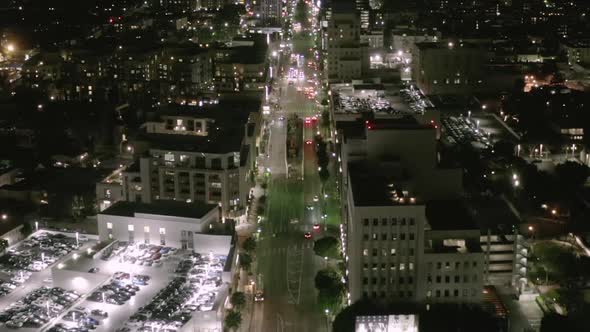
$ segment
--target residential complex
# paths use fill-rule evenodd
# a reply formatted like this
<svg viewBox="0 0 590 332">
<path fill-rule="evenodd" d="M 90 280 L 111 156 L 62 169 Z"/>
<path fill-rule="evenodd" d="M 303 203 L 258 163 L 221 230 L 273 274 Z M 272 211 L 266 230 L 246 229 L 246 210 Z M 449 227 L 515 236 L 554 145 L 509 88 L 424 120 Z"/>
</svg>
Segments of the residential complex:
<svg viewBox="0 0 590 332">
<path fill-rule="evenodd" d="M 108 197 L 98 194 L 108 201 L 117 200 L 118 196 L 128 201 L 149 203 L 154 200 L 177 200 L 187 202 L 200 202 L 210 204 L 218 204 L 221 208 L 223 218 L 237 219 L 243 217 L 249 192 L 256 151 L 256 139 L 259 128 L 258 113 L 249 106 L 234 106 L 220 104 L 201 107 L 191 106 L 172 105 L 160 110 L 157 118 L 144 124 L 144 130 L 129 147 L 139 159 L 120 173 L 121 177 L 114 183 L 122 189 L 109 188 L 109 177 L 99 187 L 109 193 Z"/>
</svg>

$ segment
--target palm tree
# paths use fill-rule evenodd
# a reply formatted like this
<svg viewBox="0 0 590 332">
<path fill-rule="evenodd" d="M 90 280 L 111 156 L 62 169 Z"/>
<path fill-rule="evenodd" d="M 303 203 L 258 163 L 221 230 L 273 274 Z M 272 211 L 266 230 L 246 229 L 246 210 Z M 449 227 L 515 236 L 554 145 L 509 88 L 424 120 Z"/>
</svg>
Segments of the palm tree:
<svg viewBox="0 0 590 332">
<path fill-rule="evenodd" d="M 237 311 L 231 310 L 230 310 L 226 316 L 224 323 L 225 323 L 225 329 L 229 330 L 230 331 L 234 330 L 233 331 L 237 330 L 241 324 L 242 320 L 241 313 Z"/>
<path fill-rule="evenodd" d="M 230 300 L 232 306 L 239 310 L 240 309 L 245 305 L 246 301 L 246 297 L 244 293 L 242 292 L 235 292 L 231 295 Z"/>
</svg>

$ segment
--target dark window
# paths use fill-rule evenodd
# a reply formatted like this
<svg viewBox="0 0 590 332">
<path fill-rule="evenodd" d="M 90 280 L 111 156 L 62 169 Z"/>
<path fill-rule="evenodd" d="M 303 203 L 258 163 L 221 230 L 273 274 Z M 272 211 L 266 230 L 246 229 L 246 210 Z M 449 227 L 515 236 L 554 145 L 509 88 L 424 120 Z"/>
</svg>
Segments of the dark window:
<svg viewBox="0 0 590 332">
<path fill-rule="evenodd" d="M 385 241 L 386 239 L 387 241 L 387 234 L 383 233 L 381 236 L 381 240 Z"/>
<path fill-rule="evenodd" d="M 388 219 L 384 218 L 382 220 L 382 226 L 387 226 L 387 220 Z"/>
<path fill-rule="evenodd" d="M 369 220 L 365 218 L 364 220 L 363 218 L 363 224 L 364 226 L 368 226 L 369 222 Z"/>
<path fill-rule="evenodd" d="M 407 219 L 403 218 L 401 220 L 401 225 L 406 225 L 406 220 Z"/>
<path fill-rule="evenodd" d="M 441 276 L 436 276 L 436 283 L 441 283 Z"/>
<path fill-rule="evenodd" d="M 397 218 L 392 218 L 391 221 L 391 225 L 393 226 L 397 225 Z"/>
<path fill-rule="evenodd" d="M 450 277 L 449 276 L 445 276 L 445 283 L 449 283 L 450 281 Z"/>
<path fill-rule="evenodd" d="M 415 233 L 410 233 L 409 236 L 409 240 L 414 240 L 415 235 L 413 234 Z"/>
<path fill-rule="evenodd" d="M 378 220 L 379 219 L 375 218 L 373 220 L 373 226 L 378 226 Z"/>
<path fill-rule="evenodd" d="M 219 158 L 213 158 L 211 161 L 211 165 L 212 169 L 221 169 L 222 167 L 221 159 Z"/>
<path fill-rule="evenodd" d="M 415 219 L 413 218 L 409 218 L 409 225 L 415 225 Z"/>
</svg>

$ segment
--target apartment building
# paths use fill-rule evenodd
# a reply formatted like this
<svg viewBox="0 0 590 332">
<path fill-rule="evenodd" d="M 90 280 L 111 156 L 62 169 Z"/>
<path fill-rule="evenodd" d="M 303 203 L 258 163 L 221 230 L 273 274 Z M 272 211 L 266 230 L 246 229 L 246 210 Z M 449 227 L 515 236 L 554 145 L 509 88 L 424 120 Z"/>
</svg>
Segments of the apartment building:
<svg viewBox="0 0 590 332">
<path fill-rule="evenodd" d="M 268 59 L 266 42 L 259 38 L 251 40 L 246 40 L 234 41 L 230 44 L 217 47 L 214 51 L 214 76 L 215 86 L 218 91 L 263 91 L 267 81 L 267 71 L 266 71 Z"/>
<path fill-rule="evenodd" d="M 480 91 L 485 88 L 485 67 L 488 62 L 486 51 L 481 46 L 466 43 L 449 41 L 450 42 L 431 42 L 417 43 L 412 58 L 412 75 L 418 86 L 424 94 L 462 94 Z"/>
<path fill-rule="evenodd" d="M 157 119 L 146 122 L 140 135 L 128 144 L 137 157 L 136 161 L 124 170 L 118 170 L 97 185 L 97 195 L 102 210 L 120 199 L 128 201 L 147 203 L 156 200 L 174 200 L 215 204 L 221 207 L 222 217 L 236 219 L 244 215 L 251 184 L 251 178 L 254 165 L 259 124 L 258 113 L 249 110 L 257 110 L 256 105 L 245 103 L 241 106 L 233 106 L 224 103 L 200 107 L 172 105 L 160 109 Z"/>
<path fill-rule="evenodd" d="M 421 124 L 412 118 L 337 122 L 339 138 L 344 202 L 342 213 L 345 226 L 343 232 L 343 247 L 346 259 L 348 284 L 351 303 L 363 297 L 379 301 L 468 303 L 481 301 L 483 285 L 484 257 L 479 244 L 481 234 L 460 199 L 462 174 L 460 169 L 442 167 L 437 160 L 436 141 L 436 130 L 434 126 Z"/>
</svg>

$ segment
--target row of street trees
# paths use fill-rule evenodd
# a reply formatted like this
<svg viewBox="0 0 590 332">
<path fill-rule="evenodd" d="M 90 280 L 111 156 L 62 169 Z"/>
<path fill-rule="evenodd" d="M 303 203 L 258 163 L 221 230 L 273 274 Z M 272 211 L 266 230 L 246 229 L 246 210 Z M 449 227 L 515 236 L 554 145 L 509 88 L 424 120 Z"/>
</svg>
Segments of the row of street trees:
<svg viewBox="0 0 590 332">
<path fill-rule="evenodd" d="M 224 322 L 225 330 L 234 331 L 242 324 L 242 319 L 241 310 L 245 307 L 246 301 L 246 295 L 242 292 L 234 292 L 230 297 L 230 302 L 232 305 L 232 309 L 227 312 Z M 257 244 L 256 240 L 250 236 L 243 242 L 242 247 L 243 251 L 239 256 L 239 266 L 250 274 L 251 267 L 254 257 L 254 251 L 256 250 Z"/>
</svg>

